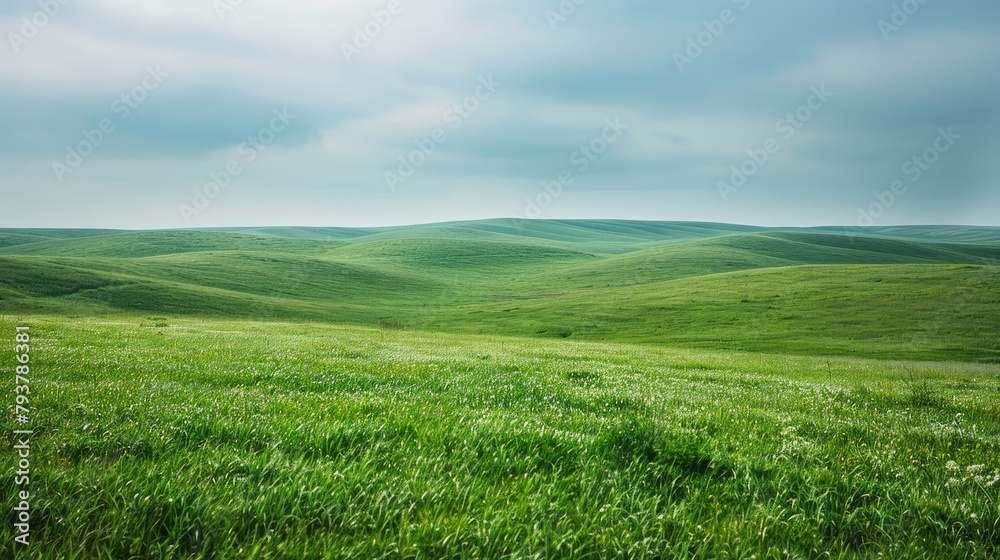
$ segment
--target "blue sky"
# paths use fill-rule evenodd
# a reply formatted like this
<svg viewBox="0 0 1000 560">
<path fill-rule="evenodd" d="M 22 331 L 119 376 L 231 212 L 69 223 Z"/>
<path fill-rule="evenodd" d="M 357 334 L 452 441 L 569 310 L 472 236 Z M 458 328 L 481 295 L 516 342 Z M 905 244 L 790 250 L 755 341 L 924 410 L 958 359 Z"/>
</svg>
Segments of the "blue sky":
<svg viewBox="0 0 1000 560">
<path fill-rule="evenodd" d="M 6 36 L 0 63 L 0 168 L 4 174 L 2 227 L 91 227 L 158 228 L 257 225 L 386 225 L 500 217 L 587 218 L 718 221 L 766 225 L 878 225 L 939 223 L 1000 225 L 1000 110 L 1000 5 L 993 1 L 844 0 L 832 3 L 779 0 L 714 0 L 696 3 L 565 0 L 320 2 L 316 0 L 9 0 L 0 7 L 0 28 Z"/>
</svg>

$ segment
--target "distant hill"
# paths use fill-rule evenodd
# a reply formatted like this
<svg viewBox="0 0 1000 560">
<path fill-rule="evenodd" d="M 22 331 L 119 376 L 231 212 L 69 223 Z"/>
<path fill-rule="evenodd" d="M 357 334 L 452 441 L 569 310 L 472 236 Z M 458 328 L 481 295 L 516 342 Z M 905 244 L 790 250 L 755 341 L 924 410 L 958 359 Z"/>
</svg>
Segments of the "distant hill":
<svg viewBox="0 0 1000 560">
<path fill-rule="evenodd" d="M 1000 361 L 1000 262 L 1000 229 L 929 226 L 871 228 L 862 235 L 837 228 L 773 229 L 717 224 L 607 220 L 486 221 L 386 228 L 246 228 L 126 232 L 111 230 L 0 230 L 0 313 L 185 315 L 380 325 L 416 329 L 621 341 L 776 352 L 846 354 L 879 357 Z"/>
<path fill-rule="evenodd" d="M 336 247 L 340 243 L 230 233 L 191 231 L 161 231 L 157 232 L 115 232 L 108 234 L 62 238 L 47 237 L 36 242 L 15 244 L 0 250 L 0 254 L 12 254 L 58 256 L 135 258 L 193 252 L 239 250 L 287 253 L 319 253 Z"/>
</svg>

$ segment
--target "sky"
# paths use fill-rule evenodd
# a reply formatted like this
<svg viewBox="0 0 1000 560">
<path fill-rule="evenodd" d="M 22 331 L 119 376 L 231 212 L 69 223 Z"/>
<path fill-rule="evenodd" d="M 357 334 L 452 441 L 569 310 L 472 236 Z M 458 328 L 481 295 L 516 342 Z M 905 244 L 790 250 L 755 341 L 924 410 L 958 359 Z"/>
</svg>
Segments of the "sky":
<svg viewBox="0 0 1000 560">
<path fill-rule="evenodd" d="M 993 0 L 836 0 L 710 0 L 698 2 L 567 0 L 403 0 L 5 0 L 0 7 L 0 174 L 0 227 L 170 228 L 268 225 L 378 226 L 509 217 L 552 219 L 581 218 L 706 221 L 775 226 L 941 224 L 1000 225 L 1000 4 Z"/>
</svg>

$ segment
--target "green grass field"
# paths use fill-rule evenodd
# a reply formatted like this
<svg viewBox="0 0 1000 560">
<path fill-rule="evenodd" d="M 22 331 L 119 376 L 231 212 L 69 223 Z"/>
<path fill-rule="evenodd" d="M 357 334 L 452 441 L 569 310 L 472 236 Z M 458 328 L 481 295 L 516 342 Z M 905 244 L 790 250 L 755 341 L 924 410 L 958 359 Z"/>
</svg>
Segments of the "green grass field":
<svg viewBox="0 0 1000 560">
<path fill-rule="evenodd" d="M 782 230 L 713 224 L 495 220 L 396 228 L 281 228 L 156 232 L 0 230 L 0 334 L 15 345 L 15 326 L 31 326 L 31 542 L 13 557 L 55 559 L 240 558 L 996 558 L 1000 545 L 1000 228 L 922 227 L 875 228 L 853 236 L 833 228 Z M 2 428 L 4 472 L 17 471 L 13 378 Z M 5 476 L 0 496 L 8 513 L 18 504 L 14 476 Z M 10 544 L 16 531 L 6 522 L 0 534 Z"/>
</svg>

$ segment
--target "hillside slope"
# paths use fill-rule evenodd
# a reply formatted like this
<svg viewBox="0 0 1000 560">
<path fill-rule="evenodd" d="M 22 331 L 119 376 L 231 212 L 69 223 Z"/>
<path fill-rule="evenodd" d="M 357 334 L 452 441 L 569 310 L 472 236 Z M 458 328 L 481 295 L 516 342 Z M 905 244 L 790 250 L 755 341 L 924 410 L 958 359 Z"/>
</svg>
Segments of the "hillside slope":
<svg viewBox="0 0 1000 560">
<path fill-rule="evenodd" d="M 1000 247 L 960 244 L 924 243 L 875 237 L 850 238 L 827 234 L 801 233 L 764 233 L 760 234 L 722 236 L 682 243 L 662 245 L 609 257 L 599 261 L 584 263 L 548 272 L 550 279 L 557 279 L 561 284 L 584 288 L 636 285 L 681 278 L 752 269 L 824 264 L 992 264 L 1000 260 Z"/>
<path fill-rule="evenodd" d="M 812 232 L 730 232 L 712 225 L 591 221 L 536 222 L 519 232 L 502 221 L 421 226 L 376 231 L 326 232 L 327 240 L 309 238 L 310 232 L 285 227 L 283 236 L 245 231 L 114 232 L 101 234 L 5 233 L 9 245 L 0 250 L 0 311 L 11 313 L 186 315 L 366 324 L 433 330 L 607 340 L 762 351 L 996 361 L 1000 350 L 997 295 L 1000 245 L 920 242 L 881 236 L 851 236 Z"/>
<path fill-rule="evenodd" d="M 533 296 L 509 295 L 490 304 L 459 307 L 426 327 L 482 333 L 493 332 L 591 340 L 643 342 L 692 347 L 830 355 L 850 354 L 889 359 L 970 360 L 1000 362 L 1000 267 L 969 265 L 827 265 L 761 269 L 682 278 L 670 281 Z"/>
<path fill-rule="evenodd" d="M 0 255 L 7 254 L 58 256 L 137 258 L 182 253 L 209 251 L 232 251 L 236 250 L 287 253 L 321 253 L 342 245 L 340 241 L 322 241 L 260 236 L 230 233 L 187 231 L 154 231 L 150 232 L 129 232 L 64 239 L 47 239 L 32 243 L 23 243 L 0 249 Z"/>
</svg>

